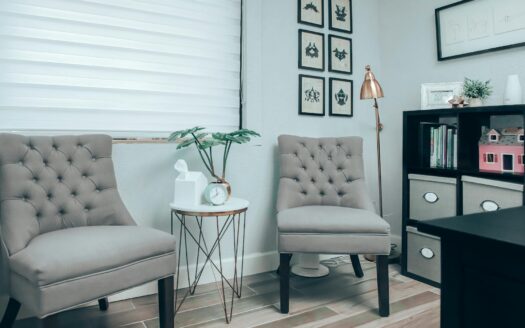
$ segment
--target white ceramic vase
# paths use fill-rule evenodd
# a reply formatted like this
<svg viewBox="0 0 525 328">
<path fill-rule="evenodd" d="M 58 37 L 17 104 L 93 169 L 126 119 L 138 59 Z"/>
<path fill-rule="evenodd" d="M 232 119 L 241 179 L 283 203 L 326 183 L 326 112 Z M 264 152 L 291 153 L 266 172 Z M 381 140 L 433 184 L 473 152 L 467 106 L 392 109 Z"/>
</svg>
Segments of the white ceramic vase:
<svg viewBox="0 0 525 328">
<path fill-rule="evenodd" d="M 515 75 L 508 75 L 507 82 L 504 97 L 504 105 L 510 105 L 520 104 L 523 102 L 522 95 L 522 88 L 520 82 L 519 77 L 516 73 Z"/>
<path fill-rule="evenodd" d="M 469 98 L 468 105 L 469 103 L 469 107 L 478 107 L 483 106 L 483 100 L 480 98 Z"/>
</svg>

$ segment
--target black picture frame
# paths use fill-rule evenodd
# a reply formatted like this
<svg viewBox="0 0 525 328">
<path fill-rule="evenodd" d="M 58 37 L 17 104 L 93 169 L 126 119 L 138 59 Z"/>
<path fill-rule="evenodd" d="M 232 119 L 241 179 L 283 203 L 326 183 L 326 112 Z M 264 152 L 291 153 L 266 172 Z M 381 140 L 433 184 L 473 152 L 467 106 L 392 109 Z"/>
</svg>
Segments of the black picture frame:
<svg viewBox="0 0 525 328">
<path fill-rule="evenodd" d="M 353 103 L 354 98 L 353 85 L 353 80 L 337 78 L 330 78 L 329 81 L 329 116 L 344 117 L 353 117 L 353 107 L 354 101 Z M 350 114 L 347 114 L 335 113 L 333 109 L 333 102 L 335 99 L 334 95 L 335 96 L 333 88 L 333 83 L 334 81 L 338 81 L 351 84 L 350 85 L 350 93 L 349 97 L 350 105 Z"/>
<path fill-rule="evenodd" d="M 336 35 L 329 34 L 328 37 L 328 71 L 331 72 L 339 73 L 343 74 L 352 75 L 353 73 L 353 48 L 352 39 L 350 38 L 345 37 Z M 335 39 L 333 38 L 344 40 L 349 42 L 349 60 L 350 70 L 348 71 L 336 69 L 333 68 L 333 61 L 334 51 L 332 48 L 332 39 Z"/>
<path fill-rule="evenodd" d="M 483 54 L 515 48 L 525 46 L 525 41 L 514 44 L 490 48 L 482 50 L 467 52 L 455 55 L 447 56 L 443 56 L 442 45 L 442 37 L 440 16 L 441 12 L 446 10 L 450 10 L 456 7 L 461 6 L 474 1 L 475 0 L 463 0 L 461 1 L 444 6 L 435 9 L 436 40 L 437 46 L 437 57 L 438 61 L 443 61 Z"/>
<path fill-rule="evenodd" d="M 352 0 L 345 0 L 343 1 L 348 1 L 349 15 L 350 22 L 349 26 L 349 30 L 334 27 L 334 22 L 332 17 L 333 9 L 334 11 L 333 6 L 335 0 L 329 0 L 328 11 L 329 25 L 329 29 L 333 31 L 344 32 L 342 33 L 352 34 L 353 32 L 353 7 Z"/>
<path fill-rule="evenodd" d="M 302 18 L 302 12 L 303 8 L 302 4 L 303 0 L 297 0 L 298 5 L 297 12 L 297 21 L 298 23 L 321 28 L 324 28 L 324 1 L 326 0 L 320 0 L 321 2 L 321 24 L 316 24 L 311 22 L 305 21 Z"/>
<path fill-rule="evenodd" d="M 299 29 L 298 32 L 298 66 L 300 69 L 304 69 L 318 71 L 325 71 L 325 37 L 323 33 L 314 32 L 309 30 Z M 321 68 L 310 66 L 304 65 L 303 60 L 303 43 L 302 45 L 303 38 L 303 34 L 311 34 L 316 35 L 321 37 L 322 43 L 322 49 L 318 50 L 318 53 L 321 57 L 320 61 L 321 61 Z"/>
<path fill-rule="evenodd" d="M 300 74 L 299 76 L 298 91 L 298 114 L 300 115 L 317 116 L 325 116 L 326 109 L 325 108 L 325 79 L 324 77 L 308 75 L 304 74 Z M 303 96 L 304 92 L 303 87 L 303 83 L 302 83 L 304 78 L 315 79 L 322 81 L 322 101 L 320 101 L 320 102 L 322 106 L 322 113 L 318 113 L 306 112 L 303 111 Z"/>
</svg>

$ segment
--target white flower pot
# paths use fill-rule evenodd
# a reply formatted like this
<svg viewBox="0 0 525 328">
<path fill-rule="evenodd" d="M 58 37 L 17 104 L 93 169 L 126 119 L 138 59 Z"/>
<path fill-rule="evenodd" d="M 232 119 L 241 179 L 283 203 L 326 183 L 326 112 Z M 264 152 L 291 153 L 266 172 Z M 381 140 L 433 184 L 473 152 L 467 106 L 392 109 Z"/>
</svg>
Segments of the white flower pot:
<svg viewBox="0 0 525 328">
<path fill-rule="evenodd" d="M 478 107 L 483 106 L 483 100 L 480 98 L 470 98 L 468 104 L 469 102 L 469 107 Z"/>
</svg>

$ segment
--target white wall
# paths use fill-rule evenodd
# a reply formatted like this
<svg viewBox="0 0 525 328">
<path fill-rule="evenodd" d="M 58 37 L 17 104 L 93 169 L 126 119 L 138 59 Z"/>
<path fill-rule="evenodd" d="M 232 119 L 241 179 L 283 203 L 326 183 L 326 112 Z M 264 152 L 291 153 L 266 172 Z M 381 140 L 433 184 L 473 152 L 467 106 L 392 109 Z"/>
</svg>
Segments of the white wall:
<svg viewBox="0 0 525 328">
<path fill-rule="evenodd" d="M 402 137 L 402 111 L 420 109 L 420 87 L 422 83 L 460 81 L 466 77 L 485 80 L 491 80 L 494 87 L 494 93 L 487 104 L 502 104 L 506 77 L 510 74 L 520 74 L 522 85 L 525 85 L 525 47 L 441 62 L 437 62 L 434 9 L 457 1 L 447 0 L 422 1 L 418 0 L 380 0 L 379 20 L 382 73 L 378 76 L 385 92 L 385 98 L 380 101 L 382 117 L 386 127 L 383 133 L 383 155 L 386 160 L 383 169 L 383 176 L 385 176 L 385 207 L 388 212 L 394 213 L 390 220 L 394 233 L 399 235 L 401 227 Z"/>
</svg>

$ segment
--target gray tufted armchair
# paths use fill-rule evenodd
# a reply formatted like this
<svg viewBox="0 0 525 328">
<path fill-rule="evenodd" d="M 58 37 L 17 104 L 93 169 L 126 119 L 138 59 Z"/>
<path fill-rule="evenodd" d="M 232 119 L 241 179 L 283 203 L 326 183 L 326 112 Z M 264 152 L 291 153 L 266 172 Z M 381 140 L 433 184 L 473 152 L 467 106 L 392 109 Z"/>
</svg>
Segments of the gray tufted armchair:
<svg viewBox="0 0 525 328">
<path fill-rule="evenodd" d="M 363 274 L 357 254 L 377 254 L 377 273 L 379 297 L 379 312 L 381 316 L 389 316 L 388 257 L 390 250 L 390 225 L 376 214 L 374 207 L 367 193 L 364 177 L 362 139 L 358 137 L 332 138 L 322 138 L 318 139 L 284 135 L 278 139 L 280 158 L 280 178 L 277 205 L 277 215 L 279 238 L 281 292 L 281 313 L 289 313 L 289 264 L 292 253 L 349 254 L 357 276 L 362 278 Z"/>
<path fill-rule="evenodd" d="M 0 134 L 0 233 L 2 250 L 7 258 L 8 267 L 3 269 L 10 281 L 8 285 L 10 300 L 0 327 L 12 327 L 22 303 L 40 319 L 44 326 L 54 327 L 52 314 L 97 299 L 102 311 L 108 308 L 108 295 L 158 279 L 160 323 L 162 327 L 173 327 L 174 317 L 173 308 L 173 278 L 175 267 L 175 240 L 171 235 L 154 229 L 137 226 L 122 202 L 117 190 L 111 154 L 112 148 L 111 137 L 103 135 L 44 137 L 28 137 L 12 134 Z"/>
</svg>

